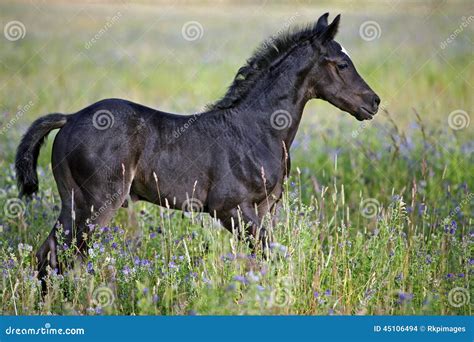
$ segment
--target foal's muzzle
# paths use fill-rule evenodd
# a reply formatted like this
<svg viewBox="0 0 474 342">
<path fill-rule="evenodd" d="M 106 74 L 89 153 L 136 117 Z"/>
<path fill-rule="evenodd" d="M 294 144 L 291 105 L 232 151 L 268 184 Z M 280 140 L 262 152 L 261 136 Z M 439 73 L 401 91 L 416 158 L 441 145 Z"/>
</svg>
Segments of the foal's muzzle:
<svg viewBox="0 0 474 342">
<path fill-rule="evenodd" d="M 362 105 L 359 110 L 359 114 L 357 118 L 360 120 L 368 120 L 372 119 L 379 109 L 380 99 L 378 95 L 372 92 L 371 93 L 366 95 L 367 101 L 366 99 L 366 104 Z"/>
</svg>

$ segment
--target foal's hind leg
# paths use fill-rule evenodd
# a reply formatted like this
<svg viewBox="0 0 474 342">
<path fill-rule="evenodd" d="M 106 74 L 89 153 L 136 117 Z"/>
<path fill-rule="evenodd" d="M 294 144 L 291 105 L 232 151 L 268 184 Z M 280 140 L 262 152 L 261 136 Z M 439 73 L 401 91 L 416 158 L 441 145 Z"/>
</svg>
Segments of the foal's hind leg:
<svg viewBox="0 0 474 342">
<path fill-rule="evenodd" d="M 44 294 L 46 290 L 46 283 L 44 279 L 47 274 L 47 266 L 54 270 L 55 268 L 60 274 L 62 271 L 58 259 L 58 246 L 57 235 L 59 232 L 59 228 L 61 228 L 64 242 L 67 246 L 70 246 L 72 241 L 73 229 L 70 207 L 63 202 L 61 213 L 55 225 L 48 236 L 39 249 L 36 254 L 38 265 L 38 277 L 42 282 L 42 289 Z"/>
<path fill-rule="evenodd" d="M 102 179 L 99 172 L 88 179 L 89 182 L 83 182 L 79 188 L 71 177 L 57 178 L 58 187 L 62 201 L 62 210 L 57 224 L 53 229 L 37 253 L 38 263 L 38 276 L 42 281 L 43 293 L 46 289 L 46 283 L 43 278 L 47 275 L 47 265 L 61 273 L 62 271 L 57 259 L 58 239 L 57 234 L 59 233 L 58 226 L 62 227 L 60 240 L 63 240 L 66 246 L 74 249 L 75 255 L 81 258 L 87 254 L 87 241 L 86 236 L 89 231 L 88 225 L 106 225 L 114 215 L 117 209 L 121 207 L 129 191 L 131 182 L 131 177 L 125 181 L 108 182 Z M 75 245 L 71 244 L 75 240 Z"/>
<path fill-rule="evenodd" d="M 63 270 L 58 260 L 58 249 L 64 246 L 58 246 L 58 234 L 61 233 L 60 237 L 67 248 L 73 248 L 77 257 L 83 258 L 87 253 L 87 241 L 86 236 L 89 231 L 88 224 L 101 226 L 107 224 L 124 201 L 122 196 L 112 199 L 97 194 L 96 196 L 81 196 L 82 200 L 75 202 L 75 208 L 71 211 L 70 207 L 63 206 L 62 212 L 56 224 L 36 254 L 38 261 L 38 277 L 42 282 L 43 293 L 46 291 L 46 283 L 44 279 L 47 274 L 47 266 L 49 265 L 51 269 L 55 269 L 61 274 Z"/>
</svg>

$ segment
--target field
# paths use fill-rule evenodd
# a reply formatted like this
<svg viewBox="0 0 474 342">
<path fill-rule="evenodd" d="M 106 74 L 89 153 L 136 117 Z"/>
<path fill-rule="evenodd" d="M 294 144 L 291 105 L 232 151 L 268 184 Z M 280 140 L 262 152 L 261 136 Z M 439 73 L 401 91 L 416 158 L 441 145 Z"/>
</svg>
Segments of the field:
<svg viewBox="0 0 474 342">
<path fill-rule="evenodd" d="M 78 4 L 59 1 L 1 1 L 0 20 L 3 30 L 0 53 L 0 314 L 7 315 L 53 314 L 58 315 L 285 315 L 406 315 L 411 314 L 472 315 L 473 239 L 473 126 L 470 122 L 474 106 L 473 9 L 472 1 L 395 2 L 279 2 L 238 5 L 229 2 L 176 4 L 163 2 L 135 4 L 116 2 Z M 326 102 L 314 101 L 308 103 L 292 150 L 292 169 L 278 213 L 271 224 L 276 241 L 268 259 L 252 254 L 250 248 L 222 228 L 204 213 L 185 214 L 140 202 L 120 211 L 108 227 L 98 227 L 89 234 L 89 259 L 63 275 L 50 270 L 48 295 L 43 299 L 36 275 L 35 252 L 57 220 L 60 203 L 50 164 L 53 133 L 42 150 L 39 162 L 40 192 L 29 202 L 19 200 L 13 165 L 18 140 L 34 119 L 51 112 L 72 113 L 100 99 L 121 97 L 169 112 L 194 113 L 223 95 L 236 72 L 262 40 L 293 25 L 312 22 L 325 12 L 342 13 L 341 27 L 336 40 L 344 45 L 363 78 L 382 98 L 382 108 L 373 120 L 362 124 Z M 60 248 L 61 261 L 71 260 L 74 250 Z M 195 32 L 183 29 L 193 21 Z"/>
</svg>

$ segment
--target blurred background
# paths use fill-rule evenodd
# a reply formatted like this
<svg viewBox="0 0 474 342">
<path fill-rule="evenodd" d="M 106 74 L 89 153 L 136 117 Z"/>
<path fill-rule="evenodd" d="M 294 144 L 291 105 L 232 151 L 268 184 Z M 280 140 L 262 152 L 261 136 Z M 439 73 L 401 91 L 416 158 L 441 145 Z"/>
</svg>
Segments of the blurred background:
<svg viewBox="0 0 474 342">
<path fill-rule="evenodd" d="M 294 25 L 314 22 L 323 12 L 330 12 L 330 21 L 338 12 L 343 15 L 337 39 L 346 49 L 363 77 L 382 98 L 382 104 L 402 128 L 414 120 L 413 108 L 431 125 L 445 125 L 449 113 L 456 109 L 471 110 L 473 103 L 473 20 L 473 3 L 469 1 L 207 1 L 90 1 L 39 1 L 2 1 L 0 15 L 2 26 L 12 21 L 20 21 L 19 38 L 12 33 L 13 42 L 1 37 L 0 74 L 1 80 L 0 101 L 2 122 L 17 114 L 18 106 L 31 105 L 18 121 L 15 131 L 22 132 L 31 119 L 50 112 L 75 112 L 95 101 L 110 97 L 121 97 L 163 110 L 179 113 L 191 113 L 222 96 L 239 68 L 263 40 Z M 302 127 L 312 123 L 335 126 L 342 120 L 347 124 L 358 125 L 353 119 L 321 101 L 312 101 L 307 107 Z M 383 122 L 385 115 L 378 115 L 376 122 Z"/>
<path fill-rule="evenodd" d="M 473 160 L 474 10 L 474 1 L 126 1 L 104 1 L 2 0 L 0 4 L 0 109 L 0 199 L 5 215 L 0 217 L 0 268 L 11 277 L 10 283 L 19 284 L 23 295 L 5 288 L 2 313 L 53 313 L 101 312 L 90 300 L 94 282 L 111 283 L 118 302 L 109 313 L 185 314 L 196 309 L 199 313 L 374 314 L 470 314 L 469 293 L 463 305 L 452 305 L 447 294 L 455 286 L 467 291 L 474 261 L 468 252 L 472 242 L 472 216 Z M 234 248 L 225 234 L 175 215 L 167 228 L 158 225 L 161 211 L 140 201 L 131 211 L 121 210 L 112 224 L 129 229 L 123 243 L 129 253 L 117 258 L 117 280 L 110 280 L 105 256 L 115 252 L 98 253 L 79 274 L 83 282 L 56 280 L 71 291 L 67 300 L 60 292 L 47 304 L 34 311 L 40 298 L 34 274 L 34 251 L 55 223 L 60 204 L 50 167 L 51 135 L 39 158 L 40 192 L 31 204 L 19 203 L 19 211 L 9 212 L 8 204 L 17 197 L 13 168 L 14 154 L 20 138 L 34 119 L 51 112 L 73 113 L 101 99 L 113 97 L 123 98 L 165 111 L 184 114 L 196 113 L 223 95 L 240 67 L 262 41 L 297 25 L 312 23 L 327 11 L 331 21 L 339 12 L 343 15 L 336 40 L 344 46 L 361 75 L 382 99 L 381 110 L 372 121 L 362 123 L 323 101 L 311 101 L 306 108 L 298 134 L 292 147 L 292 176 L 285 192 L 283 226 L 276 230 L 277 238 L 295 256 L 273 264 L 259 263 L 263 283 L 253 282 L 250 272 L 260 272 L 250 257 L 245 265 L 228 262 L 227 253 Z M 292 295 L 290 301 L 262 308 L 260 287 L 273 292 L 276 284 Z M 189 239 L 191 257 L 203 261 L 195 266 L 179 260 L 188 250 L 171 242 L 188 236 L 192 229 L 193 240 Z M 155 273 L 134 273 L 136 258 L 152 261 Z M 158 243 L 150 237 L 163 229 L 169 236 Z M 229 296 L 228 287 L 237 285 L 240 292 Z M 149 287 L 130 282 L 132 275 Z M 63 303 L 74 297 L 73 303 L 64 310 Z M 249 253 L 245 246 L 238 247 L 242 253 Z M 139 220 L 129 219 L 136 212 Z"/>
</svg>

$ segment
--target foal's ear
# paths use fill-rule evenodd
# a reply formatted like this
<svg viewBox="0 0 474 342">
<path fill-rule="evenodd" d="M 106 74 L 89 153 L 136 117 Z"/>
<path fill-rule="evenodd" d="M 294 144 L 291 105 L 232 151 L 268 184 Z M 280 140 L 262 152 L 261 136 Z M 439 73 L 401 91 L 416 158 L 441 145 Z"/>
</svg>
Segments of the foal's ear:
<svg viewBox="0 0 474 342">
<path fill-rule="evenodd" d="M 340 19 L 340 14 L 335 17 L 335 18 L 331 24 L 325 28 L 320 37 L 320 40 L 323 44 L 329 41 L 333 40 L 338 30 L 339 23 Z"/>
<path fill-rule="evenodd" d="M 328 26 L 328 22 L 327 20 L 329 13 L 325 13 L 319 18 L 314 27 L 315 33 L 318 34 L 319 34 L 324 31 L 324 29 Z"/>
</svg>

